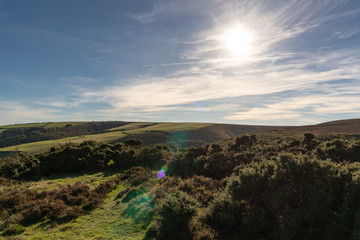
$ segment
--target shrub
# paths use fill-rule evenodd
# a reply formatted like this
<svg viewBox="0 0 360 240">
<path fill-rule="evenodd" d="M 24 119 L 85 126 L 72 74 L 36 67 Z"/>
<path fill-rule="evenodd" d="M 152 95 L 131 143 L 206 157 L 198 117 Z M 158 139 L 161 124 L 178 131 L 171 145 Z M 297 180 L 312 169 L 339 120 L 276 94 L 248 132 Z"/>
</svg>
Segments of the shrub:
<svg viewBox="0 0 360 240">
<path fill-rule="evenodd" d="M 0 176 L 2 177 L 16 179 L 28 179 L 26 180 L 33 179 L 39 177 L 39 160 L 32 155 L 25 153 L 20 153 L 14 155 L 8 156 L 2 159 L 1 158 L 0 172 Z"/>
<path fill-rule="evenodd" d="M 214 200 L 210 203 L 207 209 L 206 209 L 201 217 L 202 222 L 208 225 L 213 229 L 219 234 L 220 239 L 235 239 L 236 237 L 241 238 L 241 234 L 243 230 L 241 225 L 242 221 L 242 217 L 244 214 L 246 206 L 245 202 L 238 201 L 234 201 L 226 192 L 223 192 L 214 196 Z"/>
<path fill-rule="evenodd" d="M 6 228 L 4 232 L 4 235 L 7 236 L 15 235 L 23 233 L 25 230 L 26 229 L 22 226 L 18 224 L 12 224 Z"/>
<path fill-rule="evenodd" d="M 305 133 L 304 136 L 302 143 L 301 141 L 301 145 L 302 145 L 308 150 L 313 150 L 319 143 L 314 140 L 315 139 L 315 135 L 311 133 Z"/>
<path fill-rule="evenodd" d="M 230 150 L 234 151 L 238 151 L 247 149 L 247 148 L 256 144 L 257 140 L 256 136 L 254 135 L 243 135 L 241 136 L 236 138 L 235 140 L 235 144 L 230 146 Z"/>
<path fill-rule="evenodd" d="M 220 239 L 233 239 L 237 236 L 243 239 L 259 239 L 263 238 L 280 239 L 286 236 L 290 239 L 328 239 L 333 236 L 337 236 L 339 232 L 337 226 L 337 217 L 339 210 L 339 203 L 342 199 L 344 189 L 347 180 L 341 176 L 332 164 L 308 159 L 300 156 L 282 155 L 277 159 L 264 161 L 259 163 L 253 162 L 247 165 L 240 166 L 232 176 L 227 179 L 227 185 L 224 191 L 218 194 L 209 205 L 201 220 L 219 233 Z"/>
<path fill-rule="evenodd" d="M 329 159 L 334 162 L 340 162 L 350 160 L 351 156 L 348 151 L 348 147 L 349 143 L 346 141 L 337 139 L 329 142 L 324 143 L 317 148 L 316 151 L 318 157 L 324 160 Z"/>
<path fill-rule="evenodd" d="M 127 170 L 122 173 L 119 179 L 122 181 L 128 181 L 131 185 L 136 186 L 141 184 L 153 177 L 153 174 L 151 170 L 147 168 L 139 167 L 133 167 Z"/>
<path fill-rule="evenodd" d="M 166 198 L 164 202 L 161 206 L 159 210 L 159 217 L 160 215 L 159 224 L 159 231 L 158 235 L 156 239 L 173 239 L 182 240 L 192 239 L 192 233 L 189 227 L 189 222 L 196 212 L 197 203 L 186 194 L 180 191 L 176 191 L 176 192 L 169 194 Z"/>
<path fill-rule="evenodd" d="M 142 140 L 138 139 L 128 139 L 125 141 L 125 145 L 128 146 L 136 147 L 137 146 L 141 146 L 143 144 Z"/>
<path fill-rule="evenodd" d="M 204 206 L 206 206 L 214 197 L 214 193 L 221 187 L 221 183 L 219 181 L 201 176 L 193 176 L 195 177 L 189 178 L 184 180 L 178 184 L 178 188 L 179 190 L 184 192 Z"/>
</svg>

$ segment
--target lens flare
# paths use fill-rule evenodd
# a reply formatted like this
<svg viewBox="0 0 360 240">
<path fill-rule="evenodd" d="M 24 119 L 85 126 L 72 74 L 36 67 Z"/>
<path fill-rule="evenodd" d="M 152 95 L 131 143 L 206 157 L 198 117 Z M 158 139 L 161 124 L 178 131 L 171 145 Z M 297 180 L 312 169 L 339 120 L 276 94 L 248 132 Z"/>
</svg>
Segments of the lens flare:
<svg viewBox="0 0 360 240">
<path fill-rule="evenodd" d="M 164 167 L 163 165 L 157 175 L 157 177 L 159 180 L 163 178 L 165 175 L 168 169 L 166 165 L 164 165 Z"/>
<path fill-rule="evenodd" d="M 186 131 L 175 131 L 173 132 L 167 136 L 166 143 L 174 143 L 180 146 L 187 146 L 189 141 L 188 142 L 188 137 Z"/>
</svg>

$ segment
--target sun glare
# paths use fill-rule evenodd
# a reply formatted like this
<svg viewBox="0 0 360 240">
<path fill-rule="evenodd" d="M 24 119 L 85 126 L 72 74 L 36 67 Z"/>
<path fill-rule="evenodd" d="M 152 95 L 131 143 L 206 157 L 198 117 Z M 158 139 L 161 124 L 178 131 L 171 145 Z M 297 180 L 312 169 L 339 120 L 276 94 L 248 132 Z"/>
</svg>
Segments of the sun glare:
<svg viewBox="0 0 360 240">
<path fill-rule="evenodd" d="M 252 50 L 252 45 L 254 40 L 254 36 L 253 35 L 249 30 L 244 27 L 240 25 L 237 25 L 237 26 L 227 29 L 222 36 L 221 39 L 224 45 L 224 47 L 232 56 L 244 58 L 248 57 L 251 54 Z"/>
</svg>

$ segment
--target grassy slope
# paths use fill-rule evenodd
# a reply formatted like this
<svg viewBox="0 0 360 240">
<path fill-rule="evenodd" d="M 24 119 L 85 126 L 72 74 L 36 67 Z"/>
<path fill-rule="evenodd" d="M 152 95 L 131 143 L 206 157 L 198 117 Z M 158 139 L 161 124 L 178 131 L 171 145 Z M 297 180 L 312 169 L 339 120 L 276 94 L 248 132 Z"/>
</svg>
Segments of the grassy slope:
<svg viewBox="0 0 360 240">
<path fill-rule="evenodd" d="M 85 215 L 79 217 L 69 222 L 53 226 L 51 226 L 45 222 L 40 223 L 27 227 L 26 228 L 25 232 L 20 235 L 23 239 L 74 239 L 78 240 L 87 239 L 143 239 L 145 233 L 144 229 L 134 223 L 131 218 L 126 217 L 122 214 L 127 206 L 126 202 L 121 204 L 120 200 L 114 200 L 120 191 L 124 190 L 126 186 L 121 186 L 108 194 L 107 198 L 102 205 Z M 39 190 L 48 190 L 56 188 L 62 185 L 71 184 L 81 181 L 95 186 L 113 176 L 111 174 L 97 173 L 98 174 L 73 176 L 53 176 L 51 179 L 21 183 L 15 186 L 17 188 L 27 188 Z M 2 237 L 0 235 L 0 239 L 7 239 Z M 2 233 L 0 229 L 0 234 Z"/>
<path fill-rule="evenodd" d="M 136 134 L 143 133 L 151 131 L 163 131 L 167 132 L 178 131 L 193 130 L 204 127 L 212 125 L 208 123 L 131 123 L 117 128 L 109 129 L 110 132 L 66 138 L 54 140 L 41 141 L 37 142 L 23 144 L 4 148 L 0 148 L 0 151 L 23 151 L 27 152 L 36 153 L 49 150 L 51 147 L 56 146 L 63 145 L 71 142 L 74 143 L 79 143 L 86 140 L 94 140 L 99 142 L 110 143 L 121 138 L 126 136 L 128 134 Z M 64 123 L 50 123 L 42 125 L 42 127 L 59 127 L 64 126 L 67 124 L 84 124 L 82 123 L 75 123 L 68 122 Z M 27 124 L 17 126 L 19 127 L 24 127 L 24 125 L 28 126 L 28 124 Z M 38 123 L 37 126 L 41 126 Z"/>
<path fill-rule="evenodd" d="M 94 140 L 100 142 L 109 143 L 114 141 L 127 135 L 122 132 L 108 132 L 110 133 L 105 133 L 81 136 L 65 138 L 56 140 L 52 140 L 42 141 L 24 144 L 9 147 L 3 148 L 0 149 L 0 151 L 22 151 L 34 153 L 37 153 L 49 150 L 51 147 L 56 146 L 63 145 L 69 143 L 80 143 L 87 140 Z"/>
<path fill-rule="evenodd" d="M 169 132 L 178 131 L 193 130 L 212 125 L 214 125 L 210 123 L 158 123 L 153 125 L 142 128 L 139 128 L 126 131 L 128 133 L 134 134 L 143 133 L 147 131 L 162 131 Z"/>
<path fill-rule="evenodd" d="M 23 124 L 16 124 L 6 125 L 0 126 L 0 128 L 5 129 L 22 128 L 39 127 L 43 127 L 48 123 L 27 123 Z"/>
<path fill-rule="evenodd" d="M 109 129 L 107 133 L 80 136 L 55 140 L 44 141 L 19 145 L 0 149 L 0 151 L 23 151 L 35 153 L 48 150 L 50 147 L 65 144 L 69 142 L 79 143 L 85 140 L 93 140 L 108 143 L 118 140 L 128 135 L 145 134 L 143 133 L 151 134 L 151 131 L 175 132 L 176 131 L 188 131 L 188 135 L 191 137 L 197 137 L 201 140 L 208 142 L 216 141 L 222 138 L 227 138 L 261 129 L 271 128 L 272 127 L 260 126 L 232 125 L 204 123 L 162 123 L 138 122 L 136 123 L 130 123 L 120 127 Z M 360 133 L 360 119 L 351 119 L 331 122 L 308 126 L 292 127 L 284 127 L 280 129 L 264 131 L 274 131 L 273 133 L 276 137 L 290 135 L 301 136 L 306 132 L 311 132 L 315 134 L 340 133 L 345 133 L 349 132 L 356 133 Z M 43 127 L 47 128 L 62 127 L 68 124 L 83 124 L 86 122 L 63 122 L 59 123 L 45 123 L 23 124 L 0 126 L 0 129 L 20 127 Z"/>
<path fill-rule="evenodd" d="M 79 125 L 87 123 L 88 122 L 46 122 L 42 123 L 34 123 L 16 124 L 0 126 L 0 129 L 5 130 L 5 129 L 24 128 L 38 127 L 49 128 L 54 128 L 58 127 L 59 128 L 64 127 L 68 124 L 75 125 Z"/>
<path fill-rule="evenodd" d="M 118 127 L 117 128 L 109 129 L 109 131 L 117 131 L 121 130 L 126 131 L 126 133 L 132 134 L 136 134 L 143 133 L 149 131 L 163 131 L 167 132 L 178 131 L 193 130 L 204 127 L 214 125 L 211 123 L 159 123 L 143 122 L 140 122 L 136 123 L 131 123 L 124 126 Z"/>
<path fill-rule="evenodd" d="M 137 122 L 135 123 L 130 123 L 123 126 L 118 127 L 107 130 L 110 131 L 118 131 L 123 130 L 121 131 L 131 130 L 135 129 L 142 128 L 157 124 L 158 123 L 142 122 Z"/>
</svg>

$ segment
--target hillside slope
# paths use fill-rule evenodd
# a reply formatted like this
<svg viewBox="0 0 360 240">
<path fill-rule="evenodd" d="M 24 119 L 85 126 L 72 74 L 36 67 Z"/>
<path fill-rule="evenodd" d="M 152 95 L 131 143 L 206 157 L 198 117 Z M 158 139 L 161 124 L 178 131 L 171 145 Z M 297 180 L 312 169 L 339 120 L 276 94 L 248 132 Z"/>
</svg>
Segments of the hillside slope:
<svg viewBox="0 0 360 240">
<path fill-rule="evenodd" d="M 74 122 L 52 123 L 37 123 L 16 125 L 0 126 L 0 148 L 0 152 L 9 151 L 23 151 L 35 153 L 48 150 L 53 146 L 57 146 L 71 143 L 78 143 L 87 140 L 93 140 L 106 143 L 115 143 L 122 142 L 132 138 L 141 139 L 146 145 L 164 143 L 176 143 L 184 147 L 191 146 L 197 146 L 210 143 L 244 134 L 256 132 L 263 132 L 269 136 L 267 132 L 272 132 L 273 137 L 278 137 L 284 135 L 293 135 L 302 136 L 305 132 L 310 132 L 316 135 L 335 134 L 360 134 L 360 119 L 351 119 L 347 120 L 340 120 L 313 125 L 301 126 L 290 126 L 286 127 L 276 126 L 241 125 L 231 124 L 195 123 L 187 123 L 125 122 L 118 121 L 108 122 Z"/>
<path fill-rule="evenodd" d="M 345 133 L 360 134 L 360 119 L 349 119 L 347 120 L 340 120 L 322 123 L 314 125 L 303 126 L 295 127 L 286 127 L 282 129 L 282 131 L 286 131 L 292 134 L 300 135 L 306 132 L 310 132 L 314 134 L 336 134 Z"/>
<path fill-rule="evenodd" d="M 1 126 L 0 139 L 0 151 L 22 151 L 36 153 L 46 151 L 52 147 L 72 143 L 78 143 L 87 140 L 93 140 L 106 143 L 113 143 L 122 142 L 132 138 L 141 139 L 145 145 L 163 143 L 176 143 L 184 147 L 191 146 L 196 146 L 239 135 L 265 129 L 272 129 L 275 127 L 265 126 L 237 125 L 227 124 L 199 123 L 157 123 L 153 122 L 146 123 L 136 122 L 97 122 L 77 123 L 52 123 L 30 124 Z"/>
</svg>

